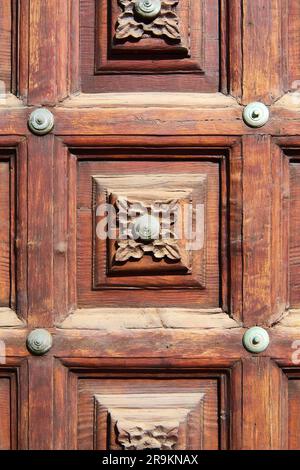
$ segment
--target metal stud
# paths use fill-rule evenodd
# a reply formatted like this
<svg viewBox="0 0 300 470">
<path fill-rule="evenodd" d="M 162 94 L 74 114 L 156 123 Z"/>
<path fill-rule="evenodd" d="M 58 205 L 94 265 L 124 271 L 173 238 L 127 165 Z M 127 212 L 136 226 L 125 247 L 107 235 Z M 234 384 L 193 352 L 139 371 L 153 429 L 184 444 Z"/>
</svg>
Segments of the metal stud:
<svg viewBox="0 0 300 470">
<path fill-rule="evenodd" d="M 34 134 L 41 135 L 45 135 L 52 131 L 54 124 L 54 117 L 52 113 L 48 109 L 44 108 L 39 108 L 32 112 L 29 118 L 28 124 L 30 129 Z"/>
<path fill-rule="evenodd" d="M 260 327 L 251 327 L 244 335 L 243 340 L 243 344 L 246 350 L 252 353 L 259 353 L 263 352 L 268 348 L 270 341 L 269 335 L 267 331 Z"/>
<path fill-rule="evenodd" d="M 140 18 L 144 20 L 152 20 L 156 18 L 159 14 L 161 10 L 161 0 L 136 0 L 135 5 L 134 4 L 135 11 Z"/>
<path fill-rule="evenodd" d="M 160 223 L 159 219 L 151 215 L 147 214 L 139 217 L 135 220 L 133 227 L 133 232 L 134 238 L 139 238 L 142 240 L 153 240 L 157 238 L 159 234 L 160 230 Z"/>
<path fill-rule="evenodd" d="M 27 347 L 30 352 L 34 355 L 43 355 L 49 351 L 51 349 L 53 342 L 51 334 L 46 330 L 44 329 L 36 329 L 32 331 L 31 332 L 27 338 Z"/>
<path fill-rule="evenodd" d="M 249 104 L 244 108 L 243 117 L 244 120 L 247 125 L 254 128 L 259 128 L 263 126 L 268 122 L 270 114 L 267 106 L 260 102 L 254 102 Z"/>
</svg>

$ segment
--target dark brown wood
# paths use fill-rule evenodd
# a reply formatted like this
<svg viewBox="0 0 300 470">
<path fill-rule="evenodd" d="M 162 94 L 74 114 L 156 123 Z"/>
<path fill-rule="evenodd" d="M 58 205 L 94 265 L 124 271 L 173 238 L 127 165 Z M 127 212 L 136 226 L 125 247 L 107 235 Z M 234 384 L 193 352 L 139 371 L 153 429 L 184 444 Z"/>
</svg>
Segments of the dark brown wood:
<svg viewBox="0 0 300 470">
<path fill-rule="evenodd" d="M 300 303 L 299 289 L 300 209 L 299 41 L 300 11 L 298 0 L 182 0 L 164 5 L 157 30 L 151 22 L 142 26 L 142 38 L 131 39 L 136 15 L 121 39 L 115 28 L 124 25 L 122 2 L 96 0 L 2 0 L 0 15 L 0 229 L 0 449 L 111 449 L 148 447 L 190 449 L 300 449 L 299 437 Z M 94 231 L 94 204 L 106 194 L 114 202 L 125 191 L 144 202 L 176 190 L 185 192 L 183 197 L 204 203 L 204 247 L 190 259 L 186 254 L 171 265 L 164 258 L 156 263 L 150 256 L 117 264 L 115 243 L 98 245 Z M 53 133 L 42 137 L 31 134 L 26 121 L 35 107 L 47 106 L 56 117 Z M 248 353 L 241 342 L 246 329 L 258 324 L 268 330 L 271 345 L 260 356 Z M 244 103 L 261 100 L 270 107 L 270 120 L 259 130 L 245 125 L 242 116 Z M 33 328 L 45 328 L 53 335 L 53 347 L 44 357 L 35 357 L 26 349 L 26 338 Z M 165 11 L 176 30 L 172 39 L 161 33 L 166 23 Z M 160 437 L 153 435 L 159 426 Z"/>
</svg>

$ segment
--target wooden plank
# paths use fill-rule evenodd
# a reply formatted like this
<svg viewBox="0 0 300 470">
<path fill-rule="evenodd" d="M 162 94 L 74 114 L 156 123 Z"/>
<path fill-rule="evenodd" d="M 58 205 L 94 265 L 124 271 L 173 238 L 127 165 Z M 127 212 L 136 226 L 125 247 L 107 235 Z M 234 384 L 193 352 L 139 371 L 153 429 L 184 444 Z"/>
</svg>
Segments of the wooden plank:
<svg viewBox="0 0 300 470">
<path fill-rule="evenodd" d="M 243 360 L 243 434 L 242 449 L 247 450 L 272 450 L 284 448 L 285 444 L 284 409 L 286 402 L 284 379 L 282 372 L 268 357 L 253 357 Z"/>
<path fill-rule="evenodd" d="M 45 356 L 43 357 L 31 357 L 28 359 L 29 365 L 29 402 L 29 448 L 32 450 L 51 450 L 53 446 L 53 358 L 50 356 Z"/>
<path fill-rule="evenodd" d="M 259 323 L 268 324 L 271 312 L 271 201 L 272 193 L 270 159 L 270 138 L 266 135 L 259 136 L 248 136 L 243 138 L 243 156 L 244 160 L 243 169 L 243 258 L 244 262 L 243 285 L 243 319 L 246 326 L 252 326 Z"/>
<path fill-rule="evenodd" d="M 286 0 L 243 0 L 242 4 L 243 12 L 243 83 L 242 87 L 243 91 L 243 102 L 246 104 L 251 101 L 262 101 L 266 104 L 270 104 L 283 93 L 283 56 L 288 53 L 285 49 L 286 46 L 282 32 L 287 28 Z"/>
<path fill-rule="evenodd" d="M 42 138 L 38 138 L 34 136 L 29 137 L 28 142 L 28 206 L 30 209 L 28 215 L 28 285 L 30 286 L 28 297 L 28 321 L 31 326 L 46 327 L 52 325 L 53 302 L 53 183 L 53 164 L 54 138 L 51 134 Z"/>
<path fill-rule="evenodd" d="M 62 2 L 58 0 L 35 0 L 30 2 L 29 13 L 30 17 L 29 64 L 29 77 L 28 104 L 33 105 L 52 105 L 58 100 L 66 96 L 67 78 L 67 70 L 68 26 L 67 28 L 69 2 Z"/>
</svg>

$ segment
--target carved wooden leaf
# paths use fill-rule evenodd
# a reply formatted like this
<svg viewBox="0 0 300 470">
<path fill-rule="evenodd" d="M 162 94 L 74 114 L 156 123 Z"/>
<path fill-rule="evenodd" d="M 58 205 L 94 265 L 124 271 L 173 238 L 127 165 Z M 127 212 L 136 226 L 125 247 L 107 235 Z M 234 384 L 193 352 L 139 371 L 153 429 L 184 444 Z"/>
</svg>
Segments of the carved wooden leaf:
<svg viewBox="0 0 300 470">
<path fill-rule="evenodd" d="M 168 37 L 171 39 L 180 40 L 180 32 L 178 23 L 178 19 L 177 14 L 171 11 L 163 12 L 160 17 L 156 18 L 153 23 L 152 30 L 154 34 Z"/>
<path fill-rule="evenodd" d="M 116 37 L 119 39 L 124 39 L 128 37 L 132 37 L 137 39 L 142 37 L 144 33 L 144 29 L 142 24 L 138 23 L 134 20 L 132 12 L 125 11 L 125 12 L 120 15 L 118 21 L 118 25 L 116 31 Z"/>
<path fill-rule="evenodd" d="M 181 255 L 179 247 L 176 241 L 174 240 L 169 239 L 167 240 L 159 240 L 154 242 L 153 251 L 155 258 L 160 259 L 166 257 L 171 260 L 179 260 L 181 259 Z"/>
<path fill-rule="evenodd" d="M 125 241 L 119 241 L 118 244 L 118 248 L 116 252 L 115 258 L 117 262 L 124 262 L 130 259 L 131 258 L 137 259 L 141 259 L 143 257 L 144 253 L 143 249 L 141 248 L 142 244 L 138 243 L 133 240 L 127 240 Z"/>
<path fill-rule="evenodd" d="M 118 435 L 117 439 L 124 449 L 129 450 L 157 449 L 164 450 L 172 450 L 176 446 L 178 439 L 178 427 L 171 426 L 167 423 L 159 425 L 150 425 L 142 422 L 140 426 L 129 421 L 125 422 L 117 422 L 116 425 Z"/>
</svg>

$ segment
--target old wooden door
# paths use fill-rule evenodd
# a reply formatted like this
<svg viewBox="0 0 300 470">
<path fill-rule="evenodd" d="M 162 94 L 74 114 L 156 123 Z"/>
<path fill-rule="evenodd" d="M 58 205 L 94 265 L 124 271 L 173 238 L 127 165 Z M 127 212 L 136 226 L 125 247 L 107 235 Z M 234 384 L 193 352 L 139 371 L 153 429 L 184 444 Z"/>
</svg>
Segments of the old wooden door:
<svg viewBox="0 0 300 470">
<path fill-rule="evenodd" d="M 295 0 L 2 0 L 0 8 L 0 148 L 0 347 L 0 449 L 289 449 L 300 448 L 300 139 L 300 81 L 300 4 Z M 270 345 L 261 353 L 251 353 L 242 345 L 243 334 L 258 324 L 270 335 Z M 244 105 L 257 101 L 265 104 L 271 114 L 266 124 L 258 128 L 243 123 Z M 103 235 L 106 214 L 111 208 L 116 220 L 115 235 L 107 239 Z M 175 226 L 193 228 L 174 238 Z M 169 229 L 162 230 L 171 208 L 177 211 L 170 218 Z M 131 211 L 136 204 L 144 210 L 142 217 Z M 159 205 L 159 214 L 148 216 L 154 205 Z"/>
</svg>

